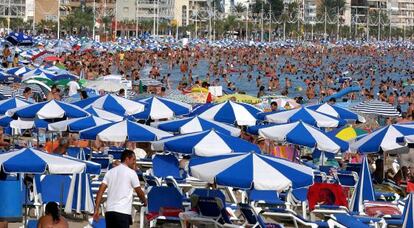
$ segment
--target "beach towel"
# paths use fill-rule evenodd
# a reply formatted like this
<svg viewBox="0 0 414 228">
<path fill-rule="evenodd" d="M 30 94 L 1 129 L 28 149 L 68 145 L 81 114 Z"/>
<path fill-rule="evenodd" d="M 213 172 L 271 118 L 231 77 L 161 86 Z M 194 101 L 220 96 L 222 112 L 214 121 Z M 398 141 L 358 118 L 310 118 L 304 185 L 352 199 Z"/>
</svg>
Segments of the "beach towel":
<svg viewBox="0 0 414 228">
<path fill-rule="evenodd" d="M 346 197 L 346 195 L 341 185 L 336 184 L 324 183 L 316 183 L 309 187 L 307 197 L 309 204 L 310 211 L 312 211 L 315 207 L 315 205 L 330 205 L 343 206 L 348 207 L 348 203 Z"/>
</svg>

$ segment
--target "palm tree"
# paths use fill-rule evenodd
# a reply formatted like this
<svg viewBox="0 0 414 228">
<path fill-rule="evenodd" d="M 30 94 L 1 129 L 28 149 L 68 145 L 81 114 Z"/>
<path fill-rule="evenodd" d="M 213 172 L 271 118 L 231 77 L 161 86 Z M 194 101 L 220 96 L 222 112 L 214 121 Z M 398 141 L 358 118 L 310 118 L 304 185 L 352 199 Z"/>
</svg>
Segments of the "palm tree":
<svg viewBox="0 0 414 228">
<path fill-rule="evenodd" d="M 235 11 L 233 12 L 239 15 L 242 14 L 246 11 L 247 7 L 243 4 L 240 2 L 235 5 L 233 10 Z"/>
</svg>

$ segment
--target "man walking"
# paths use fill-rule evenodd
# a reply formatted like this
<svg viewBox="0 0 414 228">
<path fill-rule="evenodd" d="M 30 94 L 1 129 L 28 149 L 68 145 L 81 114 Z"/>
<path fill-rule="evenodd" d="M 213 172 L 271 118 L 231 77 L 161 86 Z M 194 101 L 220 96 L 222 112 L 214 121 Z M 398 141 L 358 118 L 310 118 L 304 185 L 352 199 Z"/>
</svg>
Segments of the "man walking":
<svg viewBox="0 0 414 228">
<path fill-rule="evenodd" d="M 141 201 L 146 206 L 147 202 L 145 194 L 140 187 L 140 183 L 137 175 L 135 171 L 136 159 L 134 152 L 130 150 L 124 150 L 121 156 L 121 164 L 116 167 L 109 170 L 105 175 L 96 197 L 95 212 L 93 217 L 96 222 L 99 218 L 99 209 L 103 194 L 107 188 L 107 204 L 105 216 L 106 226 L 108 228 L 128 228 L 132 223 L 131 211 L 132 207 L 133 193 L 134 189 Z"/>
</svg>

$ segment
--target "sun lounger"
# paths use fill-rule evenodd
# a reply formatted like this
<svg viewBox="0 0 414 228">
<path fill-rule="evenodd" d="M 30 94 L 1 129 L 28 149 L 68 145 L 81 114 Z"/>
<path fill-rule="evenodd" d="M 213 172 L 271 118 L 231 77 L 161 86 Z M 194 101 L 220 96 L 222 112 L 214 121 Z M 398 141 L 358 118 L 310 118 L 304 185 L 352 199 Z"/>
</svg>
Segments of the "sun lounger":
<svg viewBox="0 0 414 228">
<path fill-rule="evenodd" d="M 183 200 L 183 196 L 175 188 L 163 186 L 155 186 L 157 187 L 152 187 L 148 194 L 148 202 L 147 211 L 145 215 L 146 219 L 149 223 L 149 227 L 155 227 L 159 221 L 168 222 L 180 222 L 179 216 L 178 218 L 179 213 L 183 211 L 183 205 L 182 207 Z M 141 224 L 145 221 L 141 220 Z"/>
<path fill-rule="evenodd" d="M 245 219 L 245 223 L 243 224 L 245 227 L 260 228 L 281 228 L 284 226 L 283 225 L 276 223 L 266 223 L 265 221 L 260 214 L 256 213 L 254 209 L 248 204 L 239 204 L 239 209 L 241 213 Z"/>
<path fill-rule="evenodd" d="M 182 213 L 180 216 L 180 220 L 183 228 L 190 224 L 203 224 L 209 227 L 241 227 L 241 226 L 233 224 L 228 215 L 224 204 L 221 198 L 217 197 L 203 196 L 193 195 L 191 196 L 192 208 L 197 212 Z"/>
<path fill-rule="evenodd" d="M 158 154 L 154 156 L 153 161 L 153 167 L 152 171 L 154 176 L 163 179 L 167 177 L 172 177 L 177 181 L 179 182 L 184 180 L 184 177 L 181 176 L 180 171 L 178 159 L 172 154 L 164 155 L 158 155 Z"/>
<path fill-rule="evenodd" d="M 272 209 L 263 210 L 261 214 L 262 214 L 266 217 L 269 217 L 276 221 L 280 223 L 289 222 L 289 221 L 293 223 L 295 227 L 310 227 L 315 228 L 322 227 L 320 228 L 327 227 L 329 226 L 326 222 L 322 221 L 313 222 L 308 220 L 297 214 L 297 213 L 290 209 L 276 208 L 270 208 Z"/>
<path fill-rule="evenodd" d="M 370 226 L 357 219 L 356 219 L 351 216 L 344 214 L 334 214 L 336 215 L 331 215 L 331 218 L 327 221 L 331 228 L 332 227 L 347 228 L 352 227 L 365 228 L 369 228 Z"/>
<path fill-rule="evenodd" d="M 280 199 L 279 196 L 278 192 L 269 190 L 251 190 L 247 191 L 248 202 L 254 205 L 254 206 L 265 207 L 285 206 L 286 202 Z"/>
<path fill-rule="evenodd" d="M 334 173 L 335 180 L 341 185 L 344 187 L 355 187 L 355 186 L 357 183 L 358 179 L 358 175 L 356 172 L 343 170 L 338 170 L 338 171 Z"/>
</svg>

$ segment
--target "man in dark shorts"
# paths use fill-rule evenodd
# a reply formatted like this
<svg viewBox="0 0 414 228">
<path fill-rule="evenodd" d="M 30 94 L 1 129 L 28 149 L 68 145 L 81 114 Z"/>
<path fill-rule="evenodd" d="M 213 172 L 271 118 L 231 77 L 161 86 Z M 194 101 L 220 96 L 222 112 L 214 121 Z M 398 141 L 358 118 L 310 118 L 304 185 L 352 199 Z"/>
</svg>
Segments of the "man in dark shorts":
<svg viewBox="0 0 414 228">
<path fill-rule="evenodd" d="M 96 197 L 94 219 L 96 222 L 99 218 L 99 207 L 101 203 L 103 193 L 104 193 L 107 188 L 107 203 L 105 216 L 106 226 L 108 228 L 126 228 L 132 225 L 132 220 L 131 213 L 133 197 L 133 191 L 135 191 L 143 204 L 146 205 L 147 201 L 144 193 L 140 187 L 140 183 L 137 175 L 135 171 L 136 159 L 134 152 L 130 150 L 125 150 L 121 156 L 121 164 L 116 167 L 109 170 L 105 175 Z"/>
</svg>

